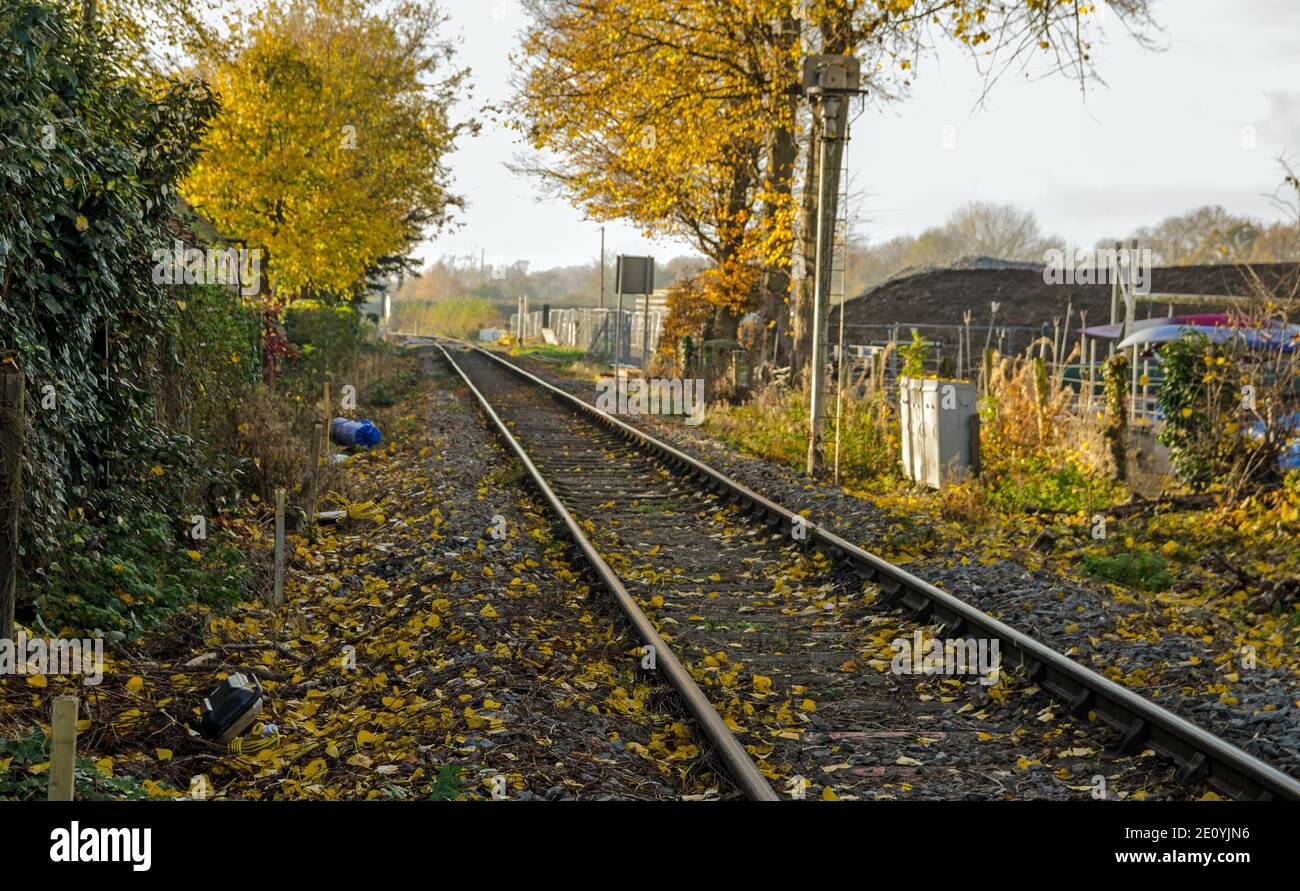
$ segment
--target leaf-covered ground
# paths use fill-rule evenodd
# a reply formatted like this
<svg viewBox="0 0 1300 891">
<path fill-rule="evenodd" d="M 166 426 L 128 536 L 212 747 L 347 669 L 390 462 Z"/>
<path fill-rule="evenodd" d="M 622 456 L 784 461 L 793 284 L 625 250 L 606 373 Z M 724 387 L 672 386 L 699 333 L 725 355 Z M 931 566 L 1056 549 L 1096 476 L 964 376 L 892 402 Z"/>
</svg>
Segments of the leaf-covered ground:
<svg viewBox="0 0 1300 891">
<path fill-rule="evenodd" d="M 6 678 L 0 696 L 0 797 L 42 796 L 51 699 L 62 691 L 82 695 L 77 794 L 82 797 L 179 797 L 205 783 L 208 797 L 256 799 L 601 798 L 714 797 L 721 791 L 672 696 L 637 670 L 637 643 L 603 595 L 593 591 L 566 558 L 541 509 L 525 494 L 513 464 L 485 430 L 466 395 L 425 360 L 430 377 L 406 402 L 383 447 L 348 460 L 349 519 L 323 528 L 315 541 L 292 535 L 284 609 L 275 612 L 249 602 L 224 615 L 197 609 L 138 643 L 109 652 L 103 684 L 94 689 L 55 677 Z M 234 671 L 254 672 L 267 692 L 267 712 L 237 750 L 201 739 L 192 730 L 201 698 L 219 679 Z M 232 524 L 246 546 L 267 558 L 272 526 L 264 515 Z"/>
<path fill-rule="evenodd" d="M 1078 799 L 1091 797 L 1104 777 L 1107 798 L 1187 797 L 1187 787 L 1171 781 L 1170 768 L 1147 753 L 1117 754 L 1118 735 L 1099 723 L 1074 719 L 1063 704 L 1021 674 L 1007 671 L 981 679 L 971 667 L 946 677 L 895 671 L 895 642 L 923 631 L 916 623 L 877 602 L 879 589 L 850 573 L 837 572 L 823 553 L 804 553 L 791 534 L 759 523 L 599 426 L 557 408 L 553 399 L 482 356 L 457 351 L 456 360 L 492 404 L 695 679 L 774 787 L 796 797 L 824 799 Z"/>
<path fill-rule="evenodd" d="M 1070 655 L 1095 670 L 1146 695 L 1292 774 L 1300 775 L 1300 617 L 1294 597 L 1300 583 L 1300 492 L 1293 488 L 1221 507 L 1142 514 L 1108 522 L 1106 539 L 1093 540 L 1091 516 L 994 516 L 977 526 L 944 518 L 943 498 L 925 491 L 899 488 L 888 494 L 844 489 L 810 479 L 797 470 L 740 451 L 674 419 L 640 417 L 631 420 L 781 504 L 799 512 Z M 534 372 L 592 402 L 596 392 L 593 383 L 562 378 L 545 364 L 524 360 Z M 1168 577 L 1162 590 L 1142 590 L 1142 586 L 1162 565 Z M 1052 548 L 1039 550 L 1033 546 L 1045 528 L 1057 538 Z M 1137 551 L 1158 556 L 1159 562 L 1125 560 Z M 1112 572 L 1128 584 L 1097 577 L 1098 572 Z"/>
</svg>

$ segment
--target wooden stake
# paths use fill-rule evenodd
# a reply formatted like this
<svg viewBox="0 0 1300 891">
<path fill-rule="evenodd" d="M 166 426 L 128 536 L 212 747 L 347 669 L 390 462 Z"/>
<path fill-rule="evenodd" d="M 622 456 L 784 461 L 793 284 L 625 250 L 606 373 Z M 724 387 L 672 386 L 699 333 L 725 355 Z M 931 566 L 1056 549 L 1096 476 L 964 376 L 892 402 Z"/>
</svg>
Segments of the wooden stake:
<svg viewBox="0 0 1300 891">
<path fill-rule="evenodd" d="M 1096 339 L 1092 338 L 1089 343 L 1089 393 L 1088 404 L 1090 410 L 1095 402 L 1097 381 L 1096 378 L 1097 346 Z"/>
<path fill-rule="evenodd" d="M 275 493 L 276 510 L 275 525 L 275 539 L 274 580 L 271 605 L 277 607 L 283 604 L 283 594 L 285 566 L 285 488 L 276 488 Z"/>
<path fill-rule="evenodd" d="M 53 706 L 51 756 L 49 772 L 48 801 L 74 801 L 74 793 L 78 700 L 76 696 L 64 695 L 55 698 Z"/>
<path fill-rule="evenodd" d="M 322 431 L 323 425 L 318 423 L 314 425 L 310 451 L 311 458 L 304 501 L 305 520 L 303 525 L 308 526 L 315 522 L 319 493 L 319 484 L 321 468 Z"/>
<path fill-rule="evenodd" d="M 1132 423 L 1137 419 L 1139 377 L 1138 350 L 1138 346 L 1133 346 L 1131 353 L 1131 372 L 1129 414 L 1130 423 Z"/>
<path fill-rule="evenodd" d="M 25 378 L 20 370 L 6 368 L 0 375 L 0 641 L 13 638 L 13 629 L 18 569 L 18 545 L 21 504 L 21 470 L 25 423 L 24 404 Z"/>
<path fill-rule="evenodd" d="M 1150 360 L 1144 359 L 1142 363 L 1142 371 L 1140 380 L 1141 384 L 1141 411 L 1143 417 L 1148 417 L 1148 401 L 1150 394 L 1149 374 L 1150 372 Z"/>
<path fill-rule="evenodd" d="M 330 386 L 330 382 L 328 378 L 324 381 L 324 429 L 321 454 L 327 462 L 330 455 L 330 435 L 332 424 L 332 408 Z"/>
</svg>

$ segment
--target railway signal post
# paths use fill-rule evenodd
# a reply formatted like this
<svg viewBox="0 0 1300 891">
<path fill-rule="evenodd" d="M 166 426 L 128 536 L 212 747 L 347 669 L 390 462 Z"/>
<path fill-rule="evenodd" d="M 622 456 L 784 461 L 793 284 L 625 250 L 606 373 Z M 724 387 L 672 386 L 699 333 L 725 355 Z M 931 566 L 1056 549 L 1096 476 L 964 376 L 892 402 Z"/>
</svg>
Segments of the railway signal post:
<svg viewBox="0 0 1300 891">
<path fill-rule="evenodd" d="M 838 182 L 848 125 L 849 97 L 860 93 L 860 64 L 855 57 L 838 55 L 812 55 L 803 60 L 803 89 L 819 122 L 819 148 L 818 217 L 816 244 L 812 353 L 810 375 L 810 422 L 807 473 L 814 474 L 825 464 L 824 435 L 826 404 L 826 364 L 835 221 L 838 211 Z"/>
</svg>

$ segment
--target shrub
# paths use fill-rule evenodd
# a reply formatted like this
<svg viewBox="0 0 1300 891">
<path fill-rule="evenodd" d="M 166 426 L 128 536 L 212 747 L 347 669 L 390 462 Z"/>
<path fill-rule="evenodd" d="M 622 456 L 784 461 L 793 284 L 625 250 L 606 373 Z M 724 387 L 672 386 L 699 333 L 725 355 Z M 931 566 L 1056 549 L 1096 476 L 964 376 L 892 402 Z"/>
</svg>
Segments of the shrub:
<svg viewBox="0 0 1300 891">
<path fill-rule="evenodd" d="M 676 280 L 669 286 L 666 293 L 667 311 L 657 349 L 657 358 L 671 374 L 685 376 L 694 373 L 694 369 L 688 368 L 682 350 L 683 343 L 688 338 L 696 345 L 705 340 L 714 314 L 714 308 L 708 300 L 708 293 L 703 276 L 699 274 Z"/>
<path fill-rule="evenodd" d="M 392 326 L 395 330 L 426 335 L 437 335 L 465 339 L 475 338 L 479 328 L 505 326 L 497 310 L 489 301 L 478 297 L 462 296 L 445 300 L 433 301 L 400 301 L 393 304 Z"/>
<path fill-rule="evenodd" d="M 1253 380 L 1246 366 L 1251 359 L 1235 346 L 1213 344 L 1202 334 L 1187 334 L 1161 348 L 1161 362 L 1166 376 L 1157 398 L 1165 423 L 1159 440 L 1170 448 L 1171 464 L 1177 479 L 1199 491 L 1235 475 L 1241 483 L 1252 479 L 1279 478 L 1276 443 L 1268 438 L 1252 442 L 1247 434 L 1256 414 L 1242 409 L 1242 385 Z M 1262 393 L 1258 394 L 1260 413 L 1271 416 L 1271 400 Z"/>
<path fill-rule="evenodd" d="M 156 512 L 118 518 L 96 527 L 75 519 L 62 524 L 57 534 L 65 544 L 57 559 L 37 571 L 41 581 L 35 604 L 38 615 L 50 630 L 118 632 L 129 638 L 195 602 L 221 607 L 240 599 L 251 576 L 246 561 L 225 533 L 213 529 L 206 541 L 191 541 L 184 535 L 189 529 Z"/>
<path fill-rule="evenodd" d="M 286 400 L 283 395 L 263 387 L 251 392 L 239 411 L 239 450 L 246 487 L 267 501 L 271 499 L 277 486 L 291 490 L 304 479 L 310 464 L 310 438 L 313 434 L 311 414 L 306 403 L 300 398 Z"/>
<path fill-rule="evenodd" d="M 366 402 L 371 406 L 381 408 L 388 408 L 396 405 L 419 384 L 420 376 L 416 371 L 400 371 L 383 378 L 369 387 L 365 395 Z"/>
<path fill-rule="evenodd" d="M 1084 469 L 1076 461 L 1040 452 L 1036 453 L 1000 456 L 995 460 L 986 460 L 982 477 L 990 502 L 1003 512 L 1017 512 L 1028 506 L 1052 511 L 1079 512 L 1109 506 L 1122 499 L 1122 488 L 1098 473 Z"/>
<path fill-rule="evenodd" d="M 170 488 L 165 497 L 147 506 L 159 511 L 192 510 L 202 505 L 212 514 L 235 493 L 245 468 L 239 450 L 239 413 L 259 384 L 259 355 L 260 319 L 237 295 L 220 286 L 188 286 L 178 290 L 177 301 L 182 310 L 169 337 L 170 350 L 160 358 L 156 372 L 151 376 L 158 431 L 154 437 L 144 439 L 135 464 L 135 477 L 156 488 L 164 483 Z M 153 466 L 162 466 L 167 473 L 160 478 L 151 472 Z"/>
<path fill-rule="evenodd" d="M 354 366 L 365 340 L 366 324 L 357 309 L 347 304 L 333 306 L 311 300 L 301 300 L 291 305 L 285 312 L 285 332 L 290 343 L 297 348 L 298 355 L 289 363 L 288 384 L 291 390 L 315 393 L 326 373 L 337 375 Z"/>
<path fill-rule="evenodd" d="M 11 739 L 0 738 L 0 766 L 0 782 L 0 800 L 44 800 L 48 792 L 49 781 L 48 766 L 51 757 L 49 736 L 36 727 L 28 732 Z M 137 778 L 130 776 L 107 776 L 98 769 L 93 758 L 80 756 L 75 759 L 74 778 L 74 798 L 79 801 L 142 800 L 152 797 Z"/>
<path fill-rule="evenodd" d="M 1069 410 L 1069 392 L 1045 379 L 1042 362 L 1002 360 L 991 371 L 989 392 L 981 408 L 982 477 L 990 502 L 1003 512 L 1015 512 L 1026 506 L 1073 512 L 1110 504 L 1121 498 L 1121 490 L 1095 467 L 1088 467 Z"/>
<path fill-rule="evenodd" d="M 902 376 L 914 378 L 924 377 L 926 373 L 925 364 L 929 356 L 930 344 L 916 329 L 911 329 L 911 343 L 899 347 L 899 353 L 903 361 L 901 372 Z"/>
<path fill-rule="evenodd" d="M 978 480 L 965 480 L 943 486 L 939 493 L 939 513 L 943 519 L 974 527 L 981 525 L 989 517 L 989 507 L 988 496 Z"/>
<path fill-rule="evenodd" d="M 1128 474 L 1128 463 L 1126 434 L 1127 424 L 1126 398 L 1129 390 L 1129 361 L 1126 354 L 1118 353 L 1103 362 L 1103 382 L 1105 409 L 1102 432 L 1108 450 L 1116 481 L 1126 481 Z"/>
<path fill-rule="evenodd" d="M 799 393 L 775 384 L 760 391 L 748 402 L 736 405 L 709 406 L 706 416 L 707 429 L 730 444 L 779 463 L 798 466 L 805 460 L 807 445 L 807 407 Z"/>
<path fill-rule="evenodd" d="M 1139 549 L 1112 556 L 1098 555 L 1085 555 L 1082 562 L 1085 569 L 1090 574 L 1140 590 L 1153 593 L 1165 590 L 1173 583 L 1173 577 L 1168 568 L 1168 562 L 1163 556 Z"/>
<path fill-rule="evenodd" d="M 707 429 L 732 445 L 778 462 L 797 467 L 805 466 L 808 445 L 808 399 L 802 392 L 774 384 L 760 391 L 746 403 L 735 405 L 710 405 L 706 417 Z M 884 394 L 874 390 L 860 398 L 845 393 L 840 424 L 840 467 L 844 477 L 862 483 L 897 475 L 900 457 L 896 414 Z M 832 461 L 836 427 L 833 411 L 828 413 L 825 442 L 828 463 Z"/>
</svg>

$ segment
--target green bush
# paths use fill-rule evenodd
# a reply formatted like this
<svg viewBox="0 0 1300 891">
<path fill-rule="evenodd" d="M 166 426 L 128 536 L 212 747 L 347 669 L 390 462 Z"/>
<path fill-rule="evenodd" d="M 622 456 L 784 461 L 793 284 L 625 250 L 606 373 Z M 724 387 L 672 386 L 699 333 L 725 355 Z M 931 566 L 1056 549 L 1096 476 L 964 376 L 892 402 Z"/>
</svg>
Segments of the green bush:
<svg viewBox="0 0 1300 891">
<path fill-rule="evenodd" d="M 106 491 L 98 514 L 111 515 L 128 489 L 132 509 L 189 515 L 197 511 L 214 514 L 235 494 L 246 469 L 239 447 L 240 412 L 259 383 L 258 341 L 261 320 L 238 296 L 219 286 L 191 286 L 178 288 L 175 296 L 182 313 L 170 322 L 166 340 L 170 350 L 160 358 L 151 379 L 154 427 L 150 435 L 126 440 L 114 455 L 118 463 L 115 487 Z"/>
<path fill-rule="evenodd" d="M 39 617 L 51 631 L 99 631 L 131 638 L 195 602 L 219 608 L 234 603 L 244 594 L 251 574 L 244 556 L 223 532 L 210 529 L 207 541 L 192 541 L 187 538 L 188 526 L 157 513 L 143 513 L 95 526 L 75 520 L 63 523 L 57 533 L 65 545 L 56 559 L 36 571 L 39 582 L 35 606 Z"/>
<path fill-rule="evenodd" d="M 920 378 L 925 376 L 926 372 L 925 364 L 928 359 L 931 345 L 916 329 L 911 329 L 911 342 L 898 348 L 898 352 L 903 361 L 901 372 L 902 376 L 913 378 Z"/>
<path fill-rule="evenodd" d="M 1089 574 L 1140 590 L 1153 593 L 1165 590 L 1173 583 L 1173 577 L 1168 568 L 1168 563 L 1165 557 L 1141 549 L 1112 556 L 1098 555 L 1085 555 L 1082 562 L 1085 569 Z"/>
<path fill-rule="evenodd" d="M 365 397 L 369 406 L 384 408 L 396 405 L 407 394 L 417 386 L 420 380 L 420 375 L 412 371 L 402 371 L 385 377 L 369 387 Z"/>
<path fill-rule="evenodd" d="M 798 391 L 773 386 L 762 391 L 747 402 L 736 405 L 709 405 L 704 428 L 729 444 L 767 459 L 799 468 L 805 466 L 808 446 L 808 406 L 806 397 Z M 891 404 L 877 393 L 861 397 L 844 397 L 840 430 L 840 467 L 845 478 L 860 486 L 897 476 L 900 458 L 898 438 L 895 432 L 897 420 Z M 828 463 L 833 459 L 836 425 L 833 410 L 828 417 L 824 439 Z"/>
<path fill-rule="evenodd" d="M 298 354 L 287 366 L 285 380 L 287 389 L 305 398 L 319 399 L 319 389 L 326 374 L 337 375 L 354 365 L 365 341 L 367 324 L 358 310 L 349 304 L 331 305 L 311 300 L 302 300 L 291 305 L 285 314 L 285 330 L 288 341 L 298 349 Z"/>
<path fill-rule="evenodd" d="M 1080 512 L 1113 505 L 1123 496 L 1122 487 L 1098 474 L 1088 472 L 1075 463 L 1040 453 L 1032 453 L 1027 455 L 1011 454 L 985 464 L 982 477 L 991 501 L 1003 513 L 1015 513 L 1028 506 L 1051 511 Z"/>
<path fill-rule="evenodd" d="M 464 296 L 438 301 L 400 301 L 393 303 L 393 330 L 426 335 L 438 335 L 466 339 L 474 338 L 481 327 L 503 326 L 503 322 L 497 309 L 487 300 L 477 297 Z"/>
<path fill-rule="evenodd" d="M 1204 335 L 1188 333 L 1161 348 L 1161 365 L 1166 377 L 1156 399 L 1165 421 L 1159 440 L 1170 449 L 1171 465 L 1176 477 L 1193 489 L 1203 490 L 1225 479 L 1235 468 L 1244 464 L 1248 453 L 1260 445 L 1247 443 L 1242 421 L 1249 424 L 1252 419 L 1237 410 L 1240 399 L 1237 359 L 1228 347 L 1211 343 Z M 1258 472 L 1272 472 L 1276 466 L 1276 455 L 1260 463 Z"/>
<path fill-rule="evenodd" d="M 34 727 L 30 732 L 12 739 L 0 738 L 0 763 L 9 762 L 7 767 L 0 766 L 0 800 L 44 800 L 48 791 L 49 777 L 47 772 L 31 770 L 36 766 L 50 762 L 50 737 Z M 76 757 L 74 772 L 74 798 L 79 801 L 142 800 L 151 798 L 138 779 L 128 776 L 107 777 L 97 769 L 93 759 L 88 757 Z"/>
</svg>

